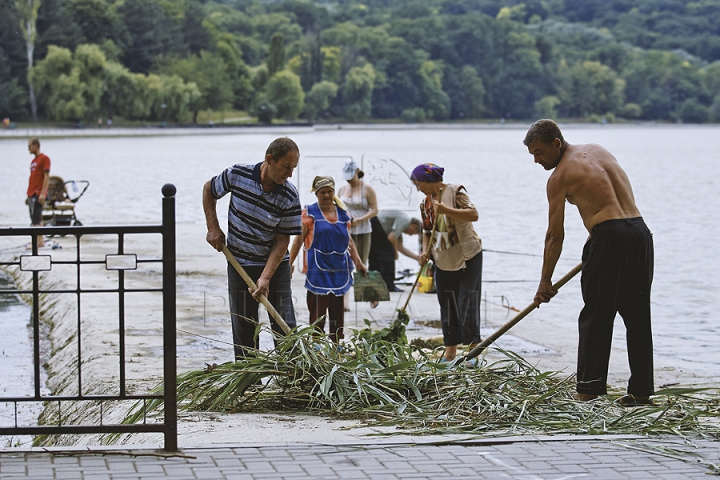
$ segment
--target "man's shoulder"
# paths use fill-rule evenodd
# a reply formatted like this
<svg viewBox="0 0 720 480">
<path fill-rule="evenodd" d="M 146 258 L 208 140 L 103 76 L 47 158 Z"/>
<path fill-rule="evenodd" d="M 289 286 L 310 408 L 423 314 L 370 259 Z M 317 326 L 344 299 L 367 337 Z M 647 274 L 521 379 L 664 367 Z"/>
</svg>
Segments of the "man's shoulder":
<svg viewBox="0 0 720 480">
<path fill-rule="evenodd" d="M 287 191 L 289 195 L 293 196 L 294 197 L 299 198 L 299 192 L 294 184 L 287 180 L 281 185 L 287 190 Z"/>
<path fill-rule="evenodd" d="M 238 163 L 233 165 L 228 169 L 230 172 L 237 173 L 252 173 L 255 166 L 256 165 L 250 164 L 242 163 Z"/>
<path fill-rule="evenodd" d="M 33 162 L 37 164 L 45 163 L 49 163 L 50 162 L 50 158 L 45 154 L 41 153 L 34 157 Z"/>
<path fill-rule="evenodd" d="M 238 163 L 227 168 L 221 175 L 225 177 L 231 184 L 246 186 L 253 181 L 253 169 L 254 165 Z"/>
</svg>

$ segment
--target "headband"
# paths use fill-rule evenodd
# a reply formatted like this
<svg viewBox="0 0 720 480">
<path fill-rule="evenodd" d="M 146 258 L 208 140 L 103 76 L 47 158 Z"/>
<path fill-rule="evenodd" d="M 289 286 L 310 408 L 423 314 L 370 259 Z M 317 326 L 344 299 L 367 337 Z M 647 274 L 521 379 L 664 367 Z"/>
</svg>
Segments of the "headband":
<svg viewBox="0 0 720 480">
<path fill-rule="evenodd" d="M 313 180 L 312 184 L 311 193 L 314 193 L 323 188 L 329 187 L 335 190 L 335 183 L 333 178 L 328 176 L 316 176 Z M 337 195 L 334 195 L 333 202 L 339 207 L 343 210 L 347 211 L 347 207 Z"/>
<path fill-rule="evenodd" d="M 335 190 L 335 183 L 333 178 L 328 176 L 316 176 L 313 180 L 312 184 L 311 193 L 314 193 L 322 188 L 329 187 Z"/>
</svg>

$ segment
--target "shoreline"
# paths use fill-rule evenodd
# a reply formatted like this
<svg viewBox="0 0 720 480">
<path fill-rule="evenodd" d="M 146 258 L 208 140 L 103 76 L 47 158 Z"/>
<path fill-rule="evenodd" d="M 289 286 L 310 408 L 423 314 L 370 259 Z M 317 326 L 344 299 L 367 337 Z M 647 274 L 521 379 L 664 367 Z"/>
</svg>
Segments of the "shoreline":
<svg viewBox="0 0 720 480">
<path fill-rule="evenodd" d="M 490 121 L 474 123 L 382 123 L 348 124 L 339 123 L 327 124 L 290 124 L 268 125 L 219 125 L 209 126 L 205 125 L 174 127 L 159 127 L 155 126 L 139 127 L 85 128 L 20 128 L 0 130 L 0 140 L 25 139 L 35 137 L 42 138 L 95 138 L 140 137 L 190 136 L 251 134 L 262 133 L 298 133 L 320 131 L 349 130 L 367 131 L 372 130 L 493 130 L 516 130 L 527 129 L 532 122 L 511 122 Z M 678 124 L 645 121 L 641 122 L 615 123 L 571 123 L 558 122 L 564 129 L 585 128 L 601 128 L 605 129 L 622 128 L 719 128 L 720 124 Z"/>
<path fill-rule="evenodd" d="M 232 361 L 231 336 L 227 310 L 225 257 L 206 244 L 204 224 L 177 224 L 177 372 L 202 369 L 208 364 Z M 330 416 L 275 411 L 264 413 L 219 413 L 178 412 L 178 445 L 184 447 L 232 443 L 323 442 L 367 441 L 369 434 L 408 439 L 414 438 L 395 427 L 367 427 L 359 420 L 341 420 Z M 118 337 L 116 300 L 114 296 L 83 305 L 83 350 L 82 361 L 84 393 L 103 393 L 117 389 L 117 358 L 114 354 Z M 540 370 L 574 374 L 577 344 L 564 323 L 555 321 L 539 310 L 499 339 L 495 345 L 516 353 Z M 127 375 L 129 390 L 148 390 L 156 386 L 162 373 L 161 307 L 151 295 L 127 303 L 127 309 L 136 308 L 135 313 L 126 313 Z M 59 299 L 43 313 L 43 321 L 48 324 L 52 354 L 47 363 L 48 387 L 55 395 L 75 389 L 74 365 L 77 346 L 73 339 L 77 320 L 72 300 Z M 408 339 L 441 337 L 441 329 L 432 327 L 440 316 L 435 295 L 414 293 L 408 311 L 411 321 L 407 329 Z M 390 302 L 382 302 L 376 310 L 363 303 L 351 303 L 353 310 L 346 315 L 346 328 L 363 328 L 363 318 L 371 319 L 377 327 L 387 326 L 409 291 L 408 285 L 404 292 L 392 293 Z M 715 386 L 718 379 L 675 368 L 670 361 L 657 357 L 655 376 L 657 386 L 674 384 L 698 386 Z M 608 384 L 623 389 L 629 375 L 624 343 L 614 339 Z M 307 324 L 308 311 L 305 302 L 304 275 L 294 274 L 292 281 L 298 323 Z M 486 337 L 506 322 L 506 311 L 495 305 L 486 305 L 490 314 L 483 320 L 482 337 Z M 93 237 L 82 239 L 83 254 L 100 257 L 111 252 L 117 244 Z M 139 259 L 156 256 L 159 247 L 142 239 L 126 238 L 125 253 L 137 253 Z M 56 436 L 52 445 L 75 446 L 100 445 L 101 435 Z M 103 268 L 83 272 L 83 287 L 107 287 L 110 275 Z M 156 445 L 162 442 L 160 434 L 123 435 L 117 445 Z M 161 278 L 158 271 L 148 271 L 125 279 L 137 286 L 149 285 Z M 120 422 L 133 402 L 104 410 L 104 422 Z M 47 253 L 60 259 L 73 256 L 74 238 L 56 238 L 63 248 Z M 98 418 L 97 409 L 89 408 L 75 414 L 84 418 Z M 272 341 L 261 335 L 261 348 L 267 349 Z M 72 275 L 66 275 L 59 281 L 64 285 L 72 280 Z M 267 326 L 267 317 L 261 308 L 260 321 Z M 568 322 L 574 325 L 576 316 L 574 311 Z M 487 356 L 499 355 L 489 350 Z"/>
</svg>

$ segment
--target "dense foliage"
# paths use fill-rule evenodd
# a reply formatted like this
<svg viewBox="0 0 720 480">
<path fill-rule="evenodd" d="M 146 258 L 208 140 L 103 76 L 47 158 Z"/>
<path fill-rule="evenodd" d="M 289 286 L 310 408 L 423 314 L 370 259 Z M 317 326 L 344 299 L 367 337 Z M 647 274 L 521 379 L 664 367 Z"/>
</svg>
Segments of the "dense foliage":
<svg viewBox="0 0 720 480">
<path fill-rule="evenodd" d="M 199 110 L 246 110 L 263 121 L 304 119 L 438 121 L 488 118 L 529 119 L 541 117 L 628 119 L 694 122 L 720 121 L 720 23 L 720 2 L 713 0 L 247 0 L 0 0 L 0 117 L 25 118 L 31 114 L 36 96 L 39 116 L 51 119 L 79 121 L 118 116 L 141 120 L 185 122 L 196 120 Z"/>
</svg>

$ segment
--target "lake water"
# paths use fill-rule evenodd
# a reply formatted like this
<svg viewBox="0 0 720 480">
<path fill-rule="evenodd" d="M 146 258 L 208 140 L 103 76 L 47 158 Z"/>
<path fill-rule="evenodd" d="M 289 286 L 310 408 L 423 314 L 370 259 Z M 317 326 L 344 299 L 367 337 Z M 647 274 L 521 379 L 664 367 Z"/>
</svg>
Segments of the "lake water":
<svg viewBox="0 0 720 480">
<path fill-rule="evenodd" d="M 361 163 L 369 181 L 378 189 L 380 208 L 406 208 L 415 216 L 420 199 L 404 175 L 419 163 L 432 162 L 446 167 L 445 181 L 465 185 L 481 216 L 476 226 L 486 249 L 483 277 L 487 299 L 523 308 L 532 300 L 539 277 L 547 214 L 545 187 L 548 173 L 533 162 L 522 142 L 527 126 L 498 128 L 330 129 L 290 133 L 301 148 L 300 166 L 292 180 L 299 187 L 305 204 L 315 200 L 308 190 L 315 174 L 330 174 L 339 179 L 343 161 L 350 155 Z M 652 302 L 656 355 L 671 359 L 677 367 L 708 375 L 717 375 L 717 347 L 720 343 L 720 323 L 718 319 L 720 280 L 715 244 L 720 236 L 718 181 L 720 162 L 715 140 L 720 137 L 720 126 L 632 125 L 564 126 L 565 138 L 571 143 L 600 143 L 616 156 L 631 178 L 638 205 L 655 238 L 656 260 Z M 42 151 L 52 158 L 53 173 L 67 179 L 88 180 L 91 186 L 76 207 L 77 216 L 85 225 L 159 222 L 162 184 L 170 182 L 177 186 L 177 222 L 204 223 L 200 194 L 205 181 L 235 162 L 260 162 L 270 140 L 285 133 L 247 130 L 235 134 L 140 138 L 79 138 L 42 140 Z M 30 159 L 25 140 L 1 140 L 0 145 L 0 225 L 28 225 L 24 196 Z M 577 278 L 543 309 L 544 317 L 568 324 L 568 339 L 576 338 L 576 317 L 582 305 Z M 556 271 L 556 280 L 579 262 L 586 235 L 575 207 L 567 206 L 565 249 Z M 615 341 L 624 341 L 624 328 L 618 325 Z M 511 255 L 490 250 L 524 254 Z M 576 348 L 572 339 L 567 348 Z"/>
</svg>

